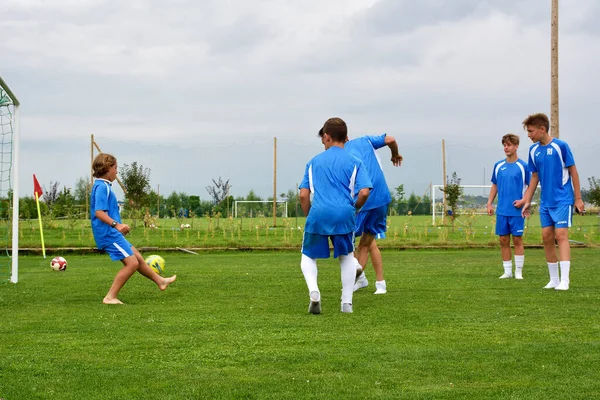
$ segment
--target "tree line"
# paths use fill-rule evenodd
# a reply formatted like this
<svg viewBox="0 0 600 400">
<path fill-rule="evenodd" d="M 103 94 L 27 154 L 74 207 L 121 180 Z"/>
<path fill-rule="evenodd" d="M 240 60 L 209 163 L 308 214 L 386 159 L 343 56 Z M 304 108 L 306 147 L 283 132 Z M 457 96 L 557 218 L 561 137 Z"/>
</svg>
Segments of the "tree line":
<svg viewBox="0 0 600 400">
<path fill-rule="evenodd" d="M 137 219 L 149 225 L 151 218 L 181 218 L 211 216 L 229 217 L 232 213 L 235 200 L 258 201 L 273 201 L 273 197 L 262 198 L 252 190 L 245 196 L 234 197 L 229 194 L 232 187 L 229 179 L 218 178 L 212 180 L 212 185 L 205 187 L 211 199 L 201 201 L 200 196 L 174 192 L 167 196 L 159 195 L 150 185 L 150 170 L 137 163 L 120 165 L 120 179 L 126 194 L 122 206 L 122 215 L 126 218 Z M 43 186 L 44 191 L 40 205 L 42 215 L 51 218 L 83 219 L 88 217 L 87 212 L 91 187 L 89 179 L 82 177 L 76 181 L 74 188 L 60 187 L 59 182 L 50 182 L 49 187 Z M 403 183 L 390 191 L 391 199 L 389 214 L 394 215 L 431 215 L 431 200 L 428 195 L 418 196 L 412 193 L 407 197 Z M 288 217 L 303 217 L 297 190 L 291 189 L 286 192 L 282 192 L 276 200 L 288 202 Z M 247 203 L 237 214 L 242 217 L 272 216 L 272 203 Z M 454 210 L 462 194 L 459 177 L 454 172 L 445 191 L 450 209 Z M 600 207 L 600 181 L 592 177 L 588 179 L 589 189 L 582 189 L 583 201 Z M 20 218 L 27 219 L 37 218 L 37 208 L 33 196 L 20 197 Z M 466 196 L 469 204 L 484 204 L 488 199 L 484 196 Z M 1 207 L 3 213 L 2 218 L 6 218 L 8 207 Z"/>
</svg>

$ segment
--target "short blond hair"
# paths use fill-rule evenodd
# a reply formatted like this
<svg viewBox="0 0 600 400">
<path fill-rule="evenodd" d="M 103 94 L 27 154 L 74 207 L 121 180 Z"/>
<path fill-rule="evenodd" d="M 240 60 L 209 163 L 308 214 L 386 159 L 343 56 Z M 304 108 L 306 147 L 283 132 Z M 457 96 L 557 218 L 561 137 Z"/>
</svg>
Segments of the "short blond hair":
<svg viewBox="0 0 600 400">
<path fill-rule="evenodd" d="M 109 154 L 103 153 L 99 153 L 95 158 L 92 165 L 93 177 L 98 178 L 104 176 L 113 166 L 117 164 L 117 161 L 115 157 Z"/>
</svg>

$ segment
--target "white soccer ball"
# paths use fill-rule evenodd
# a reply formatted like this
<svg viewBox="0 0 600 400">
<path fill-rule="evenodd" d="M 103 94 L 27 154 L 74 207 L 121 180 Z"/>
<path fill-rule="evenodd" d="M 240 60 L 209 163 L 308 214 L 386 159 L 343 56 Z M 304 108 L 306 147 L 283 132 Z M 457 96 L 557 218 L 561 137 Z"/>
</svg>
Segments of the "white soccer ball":
<svg viewBox="0 0 600 400">
<path fill-rule="evenodd" d="M 57 271 L 65 271 L 67 267 L 67 262 L 65 258 L 61 257 L 54 257 L 51 261 L 50 266 L 52 270 Z"/>
</svg>

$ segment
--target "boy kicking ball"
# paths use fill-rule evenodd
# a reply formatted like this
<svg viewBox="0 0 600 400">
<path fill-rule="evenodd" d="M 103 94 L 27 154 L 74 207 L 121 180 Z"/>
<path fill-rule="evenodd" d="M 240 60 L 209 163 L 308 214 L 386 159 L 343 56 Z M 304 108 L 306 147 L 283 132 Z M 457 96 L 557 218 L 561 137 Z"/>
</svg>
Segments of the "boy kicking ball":
<svg viewBox="0 0 600 400">
<path fill-rule="evenodd" d="M 112 182 L 117 178 L 117 161 L 115 157 L 104 153 L 99 153 L 93 161 L 93 175 L 96 179 L 91 193 L 91 223 L 93 233 L 98 249 L 105 251 L 113 261 L 119 261 L 123 262 L 123 267 L 117 274 L 108 292 L 103 300 L 103 304 L 124 304 L 117 297 L 120 290 L 128 280 L 136 271 L 154 282 L 161 291 L 165 290 L 170 284 L 176 280 L 176 274 L 168 278 L 164 278 L 153 271 L 146 263 L 140 252 L 127 241 L 124 236 L 130 232 L 130 227 L 126 224 L 121 223 L 117 200 L 112 188 Z"/>
</svg>

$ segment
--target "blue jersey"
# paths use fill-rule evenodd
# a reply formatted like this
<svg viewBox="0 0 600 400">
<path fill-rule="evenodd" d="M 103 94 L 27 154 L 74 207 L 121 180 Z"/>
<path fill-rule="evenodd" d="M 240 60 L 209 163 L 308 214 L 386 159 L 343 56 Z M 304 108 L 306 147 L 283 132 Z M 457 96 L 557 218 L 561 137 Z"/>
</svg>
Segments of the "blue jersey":
<svg viewBox="0 0 600 400">
<path fill-rule="evenodd" d="M 95 215 L 96 210 L 104 210 L 114 220 L 121 224 L 120 212 L 119 214 L 118 203 L 110 182 L 103 179 L 96 179 L 93 186 L 91 196 L 91 208 L 90 206 L 92 231 L 98 248 L 102 249 L 108 245 L 114 243 L 118 238 L 123 237 L 121 233 L 107 224 L 98 219 Z"/>
<path fill-rule="evenodd" d="M 521 216 L 521 209 L 515 207 L 512 203 L 516 200 L 522 199 L 530 180 L 530 172 L 527 171 L 527 165 L 525 161 L 518 159 L 514 162 L 510 163 L 504 159 L 496 162 L 493 169 L 491 182 L 497 186 L 498 194 L 498 202 L 496 214 L 504 216 Z"/>
<path fill-rule="evenodd" d="M 340 147 L 334 146 L 319 154 L 307 163 L 303 179 L 299 187 L 303 189 L 309 189 L 313 196 L 309 213 L 306 220 L 305 231 L 312 234 L 329 235 L 339 235 L 354 232 L 355 226 L 355 193 L 364 188 L 372 188 L 371 182 L 366 170 L 361 161 Z"/>
<path fill-rule="evenodd" d="M 550 207 L 550 208 L 573 205 L 574 201 L 574 193 L 570 173 L 569 175 L 568 167 L 575 165 L 574 158 L 567 143 L 554 137 L 551 142 L 546 146 L 542 146 L 539 142 L 532 145 L 529 151 L 528 169 L 532 172 L 537 172 L 541 188 L 541 206 Z"/>
<path fill-rule="evenodd" d="M 385 146 L 385 140 L 386 134 L 378 136 L 365 136 L 355 139 L 349 141 L 345 144 L 344 148 L 362 161 L 368 172 L 373 187 L 365 205 L 362 208 L 362 210 L 369 210 L 378 208 L 388 204 L 392 201 L 382 168 L 381 162 L 376 150 Z"/>
</svg>

